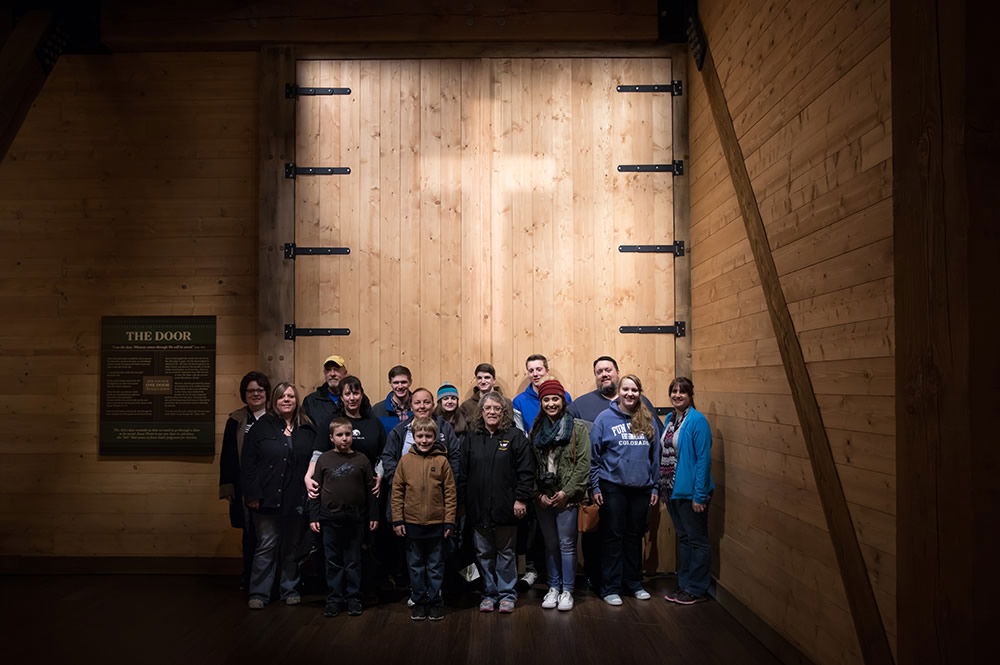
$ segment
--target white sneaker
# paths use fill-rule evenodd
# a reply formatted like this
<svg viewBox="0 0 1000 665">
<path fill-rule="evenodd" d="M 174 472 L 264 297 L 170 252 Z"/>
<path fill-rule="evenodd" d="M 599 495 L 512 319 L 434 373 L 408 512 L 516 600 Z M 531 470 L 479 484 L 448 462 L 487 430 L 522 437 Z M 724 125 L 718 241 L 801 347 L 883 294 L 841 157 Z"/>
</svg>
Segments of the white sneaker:
<svg viewBox="0 0 1000 665">
<path fill-rule="evenodd" d="M 557 606 L 559 611 L 570 611 L 574 606 L 574 601 L 572 592 L 568 591 L 564 591 L 560 593 Z"/>
<path fill-rule="evenodd" d="M 541 605 L 543 609 L 552 609 L 556 608 L 559 600 L 559 590 L 553 587 L 548 589 L 548 591 L 544 597 Z"/>
<path fill-rule="evenodd" d="M 529 588 L 533 586 L 538 579 L 538 575 L 535 571 L 531 570 L 527 570 L 523 575 L 520 580 L 521 584 L 522 584 Z"/>
<path fill-rule="evenodd" d="M 622 598 L 617 594 L 609 594 L 603 597 L 603 599 L 607 604 L 614 606 L 621 606 L 623 603 Z"/>
<path fill-rule="evenodd" d="M 633 595 L 636 599 L 641 600 L 648 600 L 651 598 L 651 594 L 647 590 L 640 588 L 634 592 Z"/>
</svg>

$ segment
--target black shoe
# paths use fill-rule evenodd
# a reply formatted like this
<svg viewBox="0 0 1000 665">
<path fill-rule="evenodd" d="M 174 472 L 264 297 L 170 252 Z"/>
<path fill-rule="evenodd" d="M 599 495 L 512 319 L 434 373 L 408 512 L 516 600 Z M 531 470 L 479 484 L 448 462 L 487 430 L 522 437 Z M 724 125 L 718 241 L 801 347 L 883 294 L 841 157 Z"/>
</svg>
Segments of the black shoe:
<svg viewBox="0 0 1000 665">
<path fill-rule="evenodd" d="M 411 608 L 411 620 L 416 621 L 422 621 L 428 617 L 428 610 L 424 605 L 416 604 Z"/>
<path fill-rule="evenodd" d="M 427 616 L 430 621 L 439 621 L 443 619 L 443 611 L 441 605 L 433 605 L 428 608 L 427 612 Z"/>
<path fill-rule="evenodd" d="M 690 605 L 707 601 L 707 597 L 703 596 L 696 596 L 687 592 L 682 590 L 674 593 L 670 599 L 672 602 L 683 605 Z"/>
<path fill-rule="evenodd" d="M 349 599 L 347 607 L 348 614 L 351 616 L 360 616 L 363 612 L 363 607 L 361 601 L 357 599 Z"/>
<path fill-rule="evenodd" d="M 343 609 L 339 603 L 327 603 L 324 608 L 323 616 L 330 618 L 335 617 L 339 615 Z"/>
</svg>

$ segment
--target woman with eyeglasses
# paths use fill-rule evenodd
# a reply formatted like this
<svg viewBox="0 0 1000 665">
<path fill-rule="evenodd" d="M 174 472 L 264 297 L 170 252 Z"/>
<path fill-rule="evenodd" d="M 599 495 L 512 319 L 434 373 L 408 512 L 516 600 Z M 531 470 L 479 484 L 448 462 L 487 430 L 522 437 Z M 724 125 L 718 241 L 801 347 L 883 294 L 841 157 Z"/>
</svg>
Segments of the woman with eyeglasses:
<svg viewBox="0 0 1000 665">
<path fill-rule="evenodd" d="M 243 501 L 240 467 L 240 460 L 245 436 L 255 422 L 265 414 L 271 385 L 267 376 L 260 372 L 250 371 L 240 381 L 240 397 L 245 406 L 232 412 L 226 422 L 220 456 L 219 498 L 228 500 L 231 526 L 242 530 L 242 570 L 240 580 L 240 589 L 247 589 L 256 538 L 252 520 Z"/>
<path fill-rule="evenodd" d="M 464 442 L 462 468 L 465 479 L 466 520 L 472 529 L 477 562 L 483 585 L 483 595 L 479 608 L 481 612 L 491 612 L 496 609 L 505 614 L 513 612 L 517 596 L 515 588 L 517 577 L 515 546 L 518 521 L 525 516 L 528 503 L 535 497 L 534 460 L 525 435 L 515 426 L 509 403 L 499 392 L 489 392 L 480 397 L 478 413 Z"/>
</svg>

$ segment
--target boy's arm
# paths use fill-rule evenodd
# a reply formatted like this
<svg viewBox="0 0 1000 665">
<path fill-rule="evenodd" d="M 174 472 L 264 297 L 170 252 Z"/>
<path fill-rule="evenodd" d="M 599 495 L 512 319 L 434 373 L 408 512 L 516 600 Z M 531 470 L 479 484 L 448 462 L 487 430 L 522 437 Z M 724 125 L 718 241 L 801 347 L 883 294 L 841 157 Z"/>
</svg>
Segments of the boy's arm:
<svg viewBox="0 0 1000 665">
<path fill-rule="evenodd" d="M 444 518 L 444 528 L 454 530 L 456 524 L 457 504 L 457 490 L 454 473 L 448 463 L 443 466 L 443 478 L 442 482 L 443 486 L 444 504 L 445 513 Z"/>
<path fill-rule="evenodd" d="M 397 468 L 394 475 L 392 483 L 391 502 L 391 512 L 392 526 L 398 526 L 404 524 L 404 509 L 405 491 L 406 463 L 401 463 Z"/>
</svg>

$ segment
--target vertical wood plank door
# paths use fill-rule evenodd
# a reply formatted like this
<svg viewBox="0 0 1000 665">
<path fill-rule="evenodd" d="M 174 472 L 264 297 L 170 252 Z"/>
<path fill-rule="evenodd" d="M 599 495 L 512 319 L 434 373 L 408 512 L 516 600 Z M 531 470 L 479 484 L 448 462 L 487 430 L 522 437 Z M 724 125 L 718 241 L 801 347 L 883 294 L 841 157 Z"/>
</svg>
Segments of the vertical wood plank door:
<svg viewBox="0 0 1000 665">
<path fill-rule="evenodd" d="M 525 357 L 536 352 L 548 356 L 551 370 L 574 396 L 593 389 L 592 361 L 601 354 L 616 357 L 623 373 L 636 372 L 654 404 L 666 404 L 666 389 L 673 374 L 674 338 L 669 335 L 622 335 L 620 325 L 673 325 L 673 256 L 619 252 L 618 245 L 673 243 L 672 175 L 668 173 L 620 173 L 619 164 L 671 163 L 671 99 L 669 93 L 618 93 L 616 85 L 670 82 L 669 59 L 538 59 L 299 61 L 299 86 L 351 88 L 351 95 L 304 97 L 298 99 L 296 161 L 301 166 L 349 166 L 350 175 L 300 176 L 296 181 L 296 243 L 301 246 L 347 246 L 347 256 L 300 256 L 296 261 L 296 324 L 301 327 L 343 327 L 352 330 L 348 337 L 299 338 L 296 342 L 295 381 L 306 391 L 320 384 L 322 359 L 333 353 L 342 354 L 373 400 L 386 395 L 388 368 L 401 363 L 413 370 L 415 384 L 433 388 L 448 380 L 470 393 L 475 364 L 491 361 L 503 390 L 512 395 L 526 388 Z"/>
</svg>

